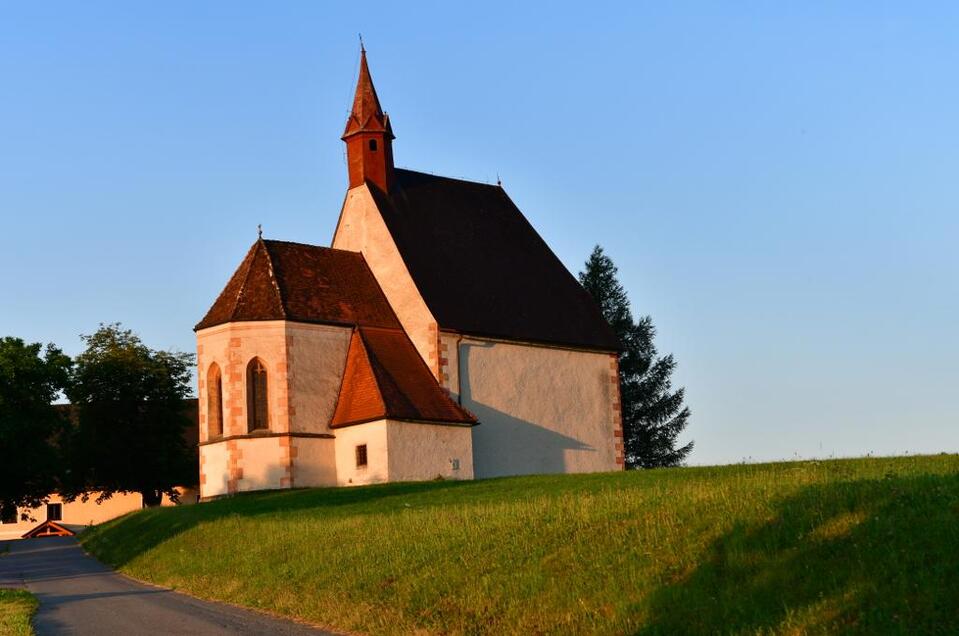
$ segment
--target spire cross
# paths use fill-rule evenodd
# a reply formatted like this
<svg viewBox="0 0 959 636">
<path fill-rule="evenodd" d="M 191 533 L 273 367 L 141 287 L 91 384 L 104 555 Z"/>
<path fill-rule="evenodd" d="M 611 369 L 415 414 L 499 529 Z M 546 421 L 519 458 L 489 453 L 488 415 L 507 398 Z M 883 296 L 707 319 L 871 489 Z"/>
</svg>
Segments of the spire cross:
<svg viewBox="0 0 959 636">
<path fill-rule="evenodd" d="M 359 36 L 359 40 L 361 49 L 361 53 L 365 54 L 365 50 L 362 35 L 360 32 Z"/>
<path fill-rule="evenodd" d="M 258 234 L 258 238 L 262 239 L 262 225 L 258 223 L 257 228 Z"/>
</svg>

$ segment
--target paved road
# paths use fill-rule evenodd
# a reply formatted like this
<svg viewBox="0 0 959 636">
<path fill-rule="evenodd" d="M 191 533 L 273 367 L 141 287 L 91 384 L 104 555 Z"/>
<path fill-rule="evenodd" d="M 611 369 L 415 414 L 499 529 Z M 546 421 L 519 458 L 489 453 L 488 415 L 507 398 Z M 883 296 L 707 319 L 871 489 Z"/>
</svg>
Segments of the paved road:
<svg viewBox="0 0 959 636">
<path fill-rule="evenodd" d="M 24 587 L 37 596 L 41 605 L 33 623 L 38 636 L 55 635 L 85 636 L 116 635 L 254 635 L 274 634 L 296 636 L 327 634 L 306 626 L 221 604 L 202 601 L 171 591 L 140 584 L 117 574 L 84 553 L 74 539 L 50 537 L 9 542 L 10 552 L 0 558 L 0 587 Z"/>
</svg>

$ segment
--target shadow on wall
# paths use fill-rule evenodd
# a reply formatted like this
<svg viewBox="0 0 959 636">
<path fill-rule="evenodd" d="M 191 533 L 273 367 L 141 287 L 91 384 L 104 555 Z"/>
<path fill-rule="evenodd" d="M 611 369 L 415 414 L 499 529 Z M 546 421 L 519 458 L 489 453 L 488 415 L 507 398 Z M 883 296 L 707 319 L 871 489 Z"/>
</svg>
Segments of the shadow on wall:
<svg viewBox="0 0 959 636">
<path fill-rule="evenodd" d="M 474 474 L 476 478 L 484 478 L 509 475 L 556 473 L 566 472 L 568 468 L 567 458 L 569 451 L 594 451 L 593 447 L 575 438 L 553 431 L 535 423 L 518 418 L 473 399 L 470 376 L 469 353 L 472 348 L 492 348 L 493 343 L 462 343 L 460 347 L 458 372 L 462 403 L 476 416 L 480 423 L 472 432 Z M 503 439 L 508 440 L 508 445 L 503 445 Z"/>
<path fill-rule="evenodd" d="M 959 475 L 900 477 L 889 474 L 884 480 L 867 480 L 812 486 L 781 502 L 774 518 L 760 525 L 738 525 L 711 546 L 702 562 L 688 576 L 658 589 L 651 597 L 648 624 L 637 634 L 713 634 L 720 625 L 724 633 L 929 633 L 958 633 L 959 615 Z"/>
</svg>

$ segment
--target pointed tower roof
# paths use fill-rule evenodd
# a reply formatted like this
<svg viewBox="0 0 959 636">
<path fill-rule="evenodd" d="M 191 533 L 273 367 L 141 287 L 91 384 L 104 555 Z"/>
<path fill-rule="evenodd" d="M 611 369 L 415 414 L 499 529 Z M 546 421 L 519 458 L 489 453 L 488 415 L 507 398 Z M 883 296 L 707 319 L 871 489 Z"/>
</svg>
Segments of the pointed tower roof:
<svg viewBox="0 0 959 636">
<path fill-rule="evenodd" d="M 258 238 L 205 317 L 194 329 L 199 330 L 229 322 L 265 320 L 276 320 L 343 325 L 357 325 L 399 328 L 400 324 L 375 278 L 361 254 L 317 246 Z"/>
<path fill-rule="evenodd" d="M 394 137 L 388 116 L 382 110 L 369 70 L 365 49 L 361 49 L 360 69 L 352 108 L 342 139 L 346 138 L 360 132 L 386 132 L 392 140 Z"/>
</svg>

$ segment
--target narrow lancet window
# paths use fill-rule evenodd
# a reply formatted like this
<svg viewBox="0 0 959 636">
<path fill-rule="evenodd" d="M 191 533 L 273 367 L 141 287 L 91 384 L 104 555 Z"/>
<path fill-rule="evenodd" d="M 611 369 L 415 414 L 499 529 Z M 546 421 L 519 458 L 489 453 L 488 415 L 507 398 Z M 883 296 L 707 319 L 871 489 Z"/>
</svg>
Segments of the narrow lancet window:
<svg viewBox="0 0 959 636">
<path fill-rule="evenodd" d="M 214 363 L 210 367 L 207 380 L 207 403 L 208 437 L 211 439 L 221 437 L 223 433 L 223 413 L 222 390 L 222 377 L 218 366 Z"/>
<path fill-rule="evenodd" d="M 267 371 L 265 366 L 260 359 L 254 358 L 247 366 L 247 415 L 248 431 L 265 430 L 269 429 L 268 414 L 268 390 Z"/>
</svg>

